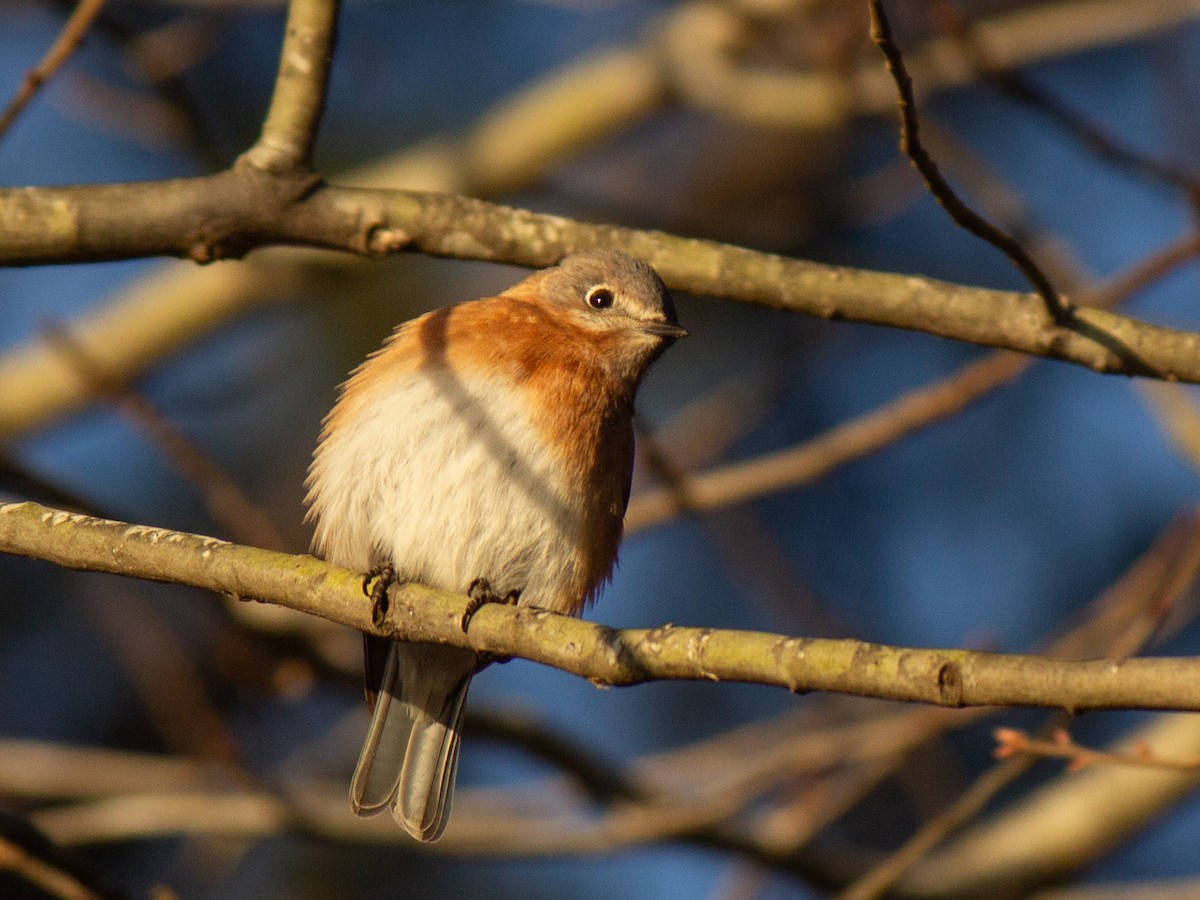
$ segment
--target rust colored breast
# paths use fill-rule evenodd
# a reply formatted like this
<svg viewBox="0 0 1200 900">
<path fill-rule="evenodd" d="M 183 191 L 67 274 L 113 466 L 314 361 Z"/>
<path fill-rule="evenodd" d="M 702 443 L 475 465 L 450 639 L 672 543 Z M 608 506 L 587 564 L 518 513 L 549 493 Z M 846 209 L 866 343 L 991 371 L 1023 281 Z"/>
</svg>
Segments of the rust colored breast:
<svg viewBox="0 0 1200 900">
<path fill-rule="evenodd" d="M 578 613 L 608 577 L 616 557 L 629 492 L 633 460 L 632 403 L 633 385 L 622 384 L 606 361 L 614 336 L 580 329 L 562 315 L 511 292 L 506 296 L 486 298 L 433 311 L 400 326 L 383 346 L 352 374 L 325 428 L 335 427 L 340 416 L 350 416 L 379 382 L 425 369 L 448 369 L 464 379 L 478 376 L 509 379 L 529 399 L 532 421 L 560 459 L 566 483 L 560 486 L 565 502 L 582 504 L 578 583 L 565 588 L 563 607 Z"/>
<path fill-rule="evenodd" d="M 607 361 L 617 336 L 580 329 L 564 317 L 511 293 L 457 308 L 450 318 L 451 364 L 457 367 L 485 369 L 496 375 L 509 375 L 529 398 L 535 423 L 560 457 L 567 482 L 563 489 L 568 501 L 582 504 L 579 583 L 572 587 L 572 611 L 579 612 L 609 576 L 617 554 L 630 487 L 634 450 L 632 423 L 634 385 L 622 383 Z"/>
</svg>

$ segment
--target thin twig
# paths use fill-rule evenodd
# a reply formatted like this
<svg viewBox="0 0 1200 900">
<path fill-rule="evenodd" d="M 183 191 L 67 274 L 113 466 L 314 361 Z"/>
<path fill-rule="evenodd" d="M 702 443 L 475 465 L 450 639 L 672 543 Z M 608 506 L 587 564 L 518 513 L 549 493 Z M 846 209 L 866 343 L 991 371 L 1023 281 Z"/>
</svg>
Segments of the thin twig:
<svg viewBox="0 0 1200 900">
<path fill-rule="evenodd" d="M 95 593 L 84 594 L 82 601 L 87 618 L 123 668 L 125 677 L 140 700 L 150 722 L 168 748 L 180 755 L 215 760 L 233 767 L 242 767 L 241 751 L 233 732 L 221 716 L 196 661 L 147 596 L 145 588 L 138 592 L 134 583 L 124 583 L 100 596 Z"/>
<path fill-rule="evenodd" d="M 189 266 L 173 261 L 159 266 L 152 276 L 143 278 L 116 301 L 98 303 L 97 308 L 65 325 L 78 343 L 111 379 L 121 384 L 132 382 L 156 365 L 231 319 L 284 297 L 302 297 L 324 285 L 320 272 L 297 265 L 278 265 L 278 258 L 290 251 L 276 250 L 257 255 L 238 267 Z M 51 342 L 40 336 L 0 354 L 0 444 L 69 413 L 96 398 L 95 392 Z"/>
<path fill-rule="evenodd" d="M 938 119 L 926 112 L 922 119 L 921 130 L 924 144 L 936 158 L 941 160 L 955 181 L 983 214 L 1021 243 L 1061 291 L 1083 305 L 1098 305 L 1084 297 L 1085 287 L 1098 281 L 1067 238 L 1054 232 L 1041 215 L 1017 189 L 983 157 Z"/>
<path fill-rule="evenodd" d="M 988 84 L 1006 96 L 1039 111 L 1103 160 L 1133 176 L 1182 190 L 1192 199 L 1200 195 L 1200 175 L 1185 168 L 1156 158 L 1126 145 L 1102 127 L 1079 113 L 1055 93 L 1016 68 L 996 63 L 985 44 L 980 41 L 970 20 L 951 4 L 943 0 L 934 4 L 935 17 L 944 27 L 947 33 L 958 42 L 974 69 L 983 76 Z"/>
<path fill-rule="evenodd" d="M 1080 657 L 1104 652 L 1111 658 L 1122 659 L 1135 654 L 1162 633 L 1163 622 L 1170 617 L 1178 619 L 1181 625 L 1196 615 L 1196 604 L 1183 604 L 1200 571 L 1200 511 L 1191 510 L 1175 518 L 1148 549 L 1135 560 L 1120 578 L 1106 589 L 1087 612 L 1083 626 L 1074 629 L 1054 644 L 1058 655 Z"/>
<path fill-rule="evenodd" d="M 910 869 L 917 862 L 949 835 L 979 815 L 987 804 L 1005 787 L 1032 768 L 1034 761 L 1031 757 L 1006 759 L 983 774 L 949 807 L 922 827 L 896 851 L 838 895 L 836 900 L 874 900 L 879 897 Z"/>
<path fill-rule="evenodd" d="M 856 117 L 890 112 L 895 106 L 895 90 L 890 77 L 873 65 L 831 66 L 827 49 L 821 66 L 780 66 L 777 55 L 764 50 L 762 35 L 784 32 L 778 17 L 802 15 L 816 9 L 835 10 L 809 2 L 719 3 L 682 3 L 647 31 L 659 37 L 661 65 L 678 100 L 727 121 L 805 134 L 843 129 Z M 1148 40 L 1170 29 L 1182 29 L 1198 16 L 1195 7 L 1184 0 L 1138 0 L 1137 15 L 1130 15 L 1128 0 L 1058 0 L 1040 3 L 986 5 L 993 12 L 978 20 L 974 26 L 1000 66 L 1016 68 L 1102 48 Z M 930 93 L 977 83 L 979 73 L 957 63 L 954 38 L 936 36 L 905 53 L 911 70 L 921 72 L 923 88 Z M 764 20 L 747 27 L 747 20 L 760 15 Z M 818 13 L 811 21 L 828 24 Z"/>
<path fill-rule="evenodd" d="M 84 868 L 43 833 L 23 818 L 0 811 L 0 872 L 8 872 L 39 889 L 38 896 L 43 894 L 62 900 L 126 900 L 127 895 L 102 884 L 94 874 Z"/>
<path fill-rule="evenodd" d="M 573 778 L 577 785 L 597 802 L 610 802 L 615 800 L 645 799 L 646 793 L 624 774 L 608 764 L 590 748 L 547 727 L 533 717 L 504 710 L 468 710 L 465 715 L 464 732 L 468 740 L 488 739 L 516 746 L 533 757 L 549 764 Z"/>
<path fill-rule="evenodd" d="M 1023 730 L 1005 727 L 995 729 L 994 734 L 997 744 L 994 754 L 998 760 L 1023 755 L 1042 758 L 1060 758 L 1069 760 L 1068 771 L 1076 771 L 1098 764 L 1108 764 L 1183 771 L 1200 771 L 1200 758 L 1172 759 L 1155 756 L 1146 744 L 1138 744 L 1133 751 L 1126 752 L 1104 751 L 1080 745 L 1073 740 L 1066 729 L 1056 729 L 1049 740 L 1038 738 Z"/>
<path fill-rule="evenodd" d="M 1085 301 L 1088 306 L 1106 309 L 1114 306 L 1163 278 L 1180 267 L 1197 259 L 1200 254 L 1200 230 L 1193 230 L 1140 259 L 1112 277 L 1101 286 L 1089 292 Z"/>
<path fill-rule="evenodd" d="M 680 505 L 678 492 L 669 486 L 640 493 L 632 500 L 626 519 L 626 531 L 631 533 L 662 523 L 683 512 L 708 512 L 784 489 L 791 489 L 817 480 L 838 467 L 871 454 L 928 425 L 962 411 L 974 400 L 1020 376 L 1033 362 L 1031 358 L 1002 351 L 968 363 L 946 379 L 910 391 L 882 407 L 838 425 L 809 440 L 780 451 L 689 476 L 686 508 Z"/>
<path fill-rule="evenodd" d="M 1035 786 L 919 864 L 899 882 L 897 893 L 908 896 L 924 896 L 1029 897 L 1041 886 L 1062 881 L 1106 857 L 1165 814 L 1175 804 L 1194 798 L 1200 779 L 1200 769 L 1170 770 L 1117 765 L 1092 767 Z M 1195 716 L 1152 716 L 1136 732 L 1121 739 L 1123 747 L 1141 741 L 1165 755 L 1189 758 L 1200 754 L 1200 723 Z"/>
<path fill-rule="evenodd" d="M 868 0 L 871 19 L 871 37 L 883 53 L 899 93 L 900 131 L 900 144 L 902 152 L 909 157 L 935 198 L 957 224 L 1003 251 L 1031 283 L 1044 302 L 1048 313 L 1056 324 L 1065 326 L 1072 323 L 1073 307 L 1054 287 L 1047 276 L 1018 241 L 971 209 L 952 189 L 921 142 L 919 136 L 919 123 L 911 78 L 906 69 L 901 52 L 893 40 L 889 24 L 881 0 Z"/>
<path fill-rule="evenodd" d="M 58 37 L 36 68 L 28 72 L 19 90 L 0 115 L 0 139 L 4 135 L 41 88 L 53 76 L 78 48 L 87 31 L 105 6 L 106 0 L 80 0 L 63 27 Z"/>
<path fill-rule="evenodd" d="M 155 113 L 157 119 L 170 121 L 180 136 L 180 143 L 193 149 L 208 171 L 217 171 L 229 162 L 224 148 L 218 147 L 208 124 L 200 114 L 188 81 L 184 77 L 183 68 L 196 65 L 200 58 L 211 54 L 220 27 L 215 17 L 183 15 L 164 25 L 147 31 L 144 22 L 136 24 L 114 16 L 101 17 L 95 24 L 94 33 L 113 43 L 123 54 L 123 68 L 130 77 L 149 84 L 156 94 L 158 106 L 170 111 Z M 95 88 L 88 89 L 87 83 L 77 80 L 71 91 L 71 111 L 76 117 L 93 118 L 110 128 L 120 126 L 113 111 L 90 108 L 86 94 L 95 93 Z M 138 120 L 133 127 L 121 130 L 138 140 L 145 140 L 142 121 Z M 144 101 L 143 109 L 154 110 L 153 101 Z"/>
</svg>

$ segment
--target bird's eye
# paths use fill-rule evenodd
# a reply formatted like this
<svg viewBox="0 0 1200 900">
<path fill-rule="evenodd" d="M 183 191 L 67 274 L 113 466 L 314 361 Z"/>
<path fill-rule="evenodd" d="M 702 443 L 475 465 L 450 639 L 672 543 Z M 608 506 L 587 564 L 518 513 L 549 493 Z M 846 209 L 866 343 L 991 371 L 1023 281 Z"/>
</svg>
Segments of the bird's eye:
<svg viewBox="0 0 1200 900">
<path fill-rule="evenodd" d="M 615 301 L 615 295 L 612 289 L 602 285 L 591 288 L 585 296 L 585 301 L 591 308 L 599 310 L 611 308 Z"/>
</svg>

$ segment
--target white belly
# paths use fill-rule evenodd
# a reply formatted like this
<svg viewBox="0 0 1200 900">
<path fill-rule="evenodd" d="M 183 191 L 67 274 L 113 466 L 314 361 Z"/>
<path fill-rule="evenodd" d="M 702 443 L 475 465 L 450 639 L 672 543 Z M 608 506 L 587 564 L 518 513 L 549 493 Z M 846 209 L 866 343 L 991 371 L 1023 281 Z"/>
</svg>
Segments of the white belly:
<svg viewBox="0 0 1200 900">
<path fill-rule="evenodd" d="M 513 387 L 475 378 L 468 389 L 451 371 L 423 370 L 372 386 L 371 394 L 322 442 L 309 477 L 312 514 L 317 520 L 315 546 L 330 562 L 361 571 L 389 559 L 400 577 L 463 593 L 475 578 L 486 578 L 500 595 L 521 589 L 521 602 L 552 609 L 562 604 L 561 591 L 577 580 L 583 531 L 582 507 L 587 498 L 572 495 L 557 459 L 550 453 Z"/>
</svg>

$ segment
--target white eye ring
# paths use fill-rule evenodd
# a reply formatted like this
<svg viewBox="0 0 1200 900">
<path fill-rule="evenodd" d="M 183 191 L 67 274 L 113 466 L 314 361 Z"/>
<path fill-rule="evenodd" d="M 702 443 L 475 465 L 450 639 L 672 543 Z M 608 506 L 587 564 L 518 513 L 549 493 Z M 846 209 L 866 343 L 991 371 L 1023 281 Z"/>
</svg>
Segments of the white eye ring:
<svg viewBox="0 0 1200 900">
<path fill-rule="evenodd" d="M 611 308 L 615 302 L 615 294 L 613 290 L 605 285 L 597 285 L 589 290 L 585 296 L 585 301 L 592 309 L 601 310 Z"/>
</svg>

